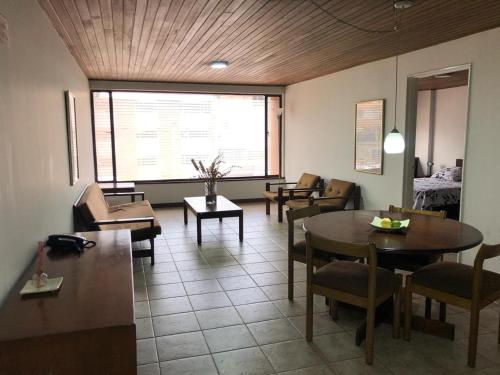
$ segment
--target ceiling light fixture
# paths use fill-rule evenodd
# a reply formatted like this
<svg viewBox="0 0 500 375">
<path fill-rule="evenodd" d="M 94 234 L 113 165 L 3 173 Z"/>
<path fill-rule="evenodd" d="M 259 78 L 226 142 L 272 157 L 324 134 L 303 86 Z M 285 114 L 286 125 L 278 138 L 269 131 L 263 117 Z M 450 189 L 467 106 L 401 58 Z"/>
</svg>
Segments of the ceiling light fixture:
<svg viewBox="0 0 500 375">
<path fill-rule="evenodd" d="M 384 151 L 388 154 L 399 154 L 404 152 L 405 148 L 405 141 L 402 135 L 397 129 L 396 125 L 397 121 L 397 108 L 398 86 L 398 71 L 399 49 L 400 42 L 399 41 L 399 24 L 397 16 L 398 16 L 397 11 L 400 10 L 409 8 L 414 3 L 411 1 L 394 1 L 395 23 L 394 30 L 397 34 L 397 52 L 396 56 L 395 77 L 395 93 L 394 116 L 394 127 L 392 131 L 386 136 L 384 143 Z"/>
<path fill-rule="evenodd" d="M 211 61 L 210 64 L 209 64 L 212 69 L 223 69 L 227 67 L 228 67 L 229 63 L 227 61 L 221 60 L 214 60 L 216 61 Z"/>
<path fill-rule="evenodd" d="M 394 2 L 394 8 L 399 10 L 400 9 L 405 9 L 410 8 L 413 4 L 414 2 L 411 0 L 400 0 Z"/>
</svg>

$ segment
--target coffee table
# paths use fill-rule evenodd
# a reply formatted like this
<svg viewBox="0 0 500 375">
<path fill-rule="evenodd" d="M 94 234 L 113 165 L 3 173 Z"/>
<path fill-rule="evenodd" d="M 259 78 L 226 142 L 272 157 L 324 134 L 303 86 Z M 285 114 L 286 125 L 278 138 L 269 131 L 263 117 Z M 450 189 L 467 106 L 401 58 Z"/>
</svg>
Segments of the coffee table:
<svg viewBox="0 0 500 375">
<path fill-rule="evenodd" d="M 206 203 L 205 196 L 193 197 L 185 197 L 183 202 L 184 204 L 184 224 L 188 225 L 188 207 L 196 217 L 197 223 L 197 242 L 200 246 L 202 241 L 201 226 L 201 219 L 219 218 L 220 223 L 224 217 L 239 217 L 239 239 L 241 243 L 243 240 L 243 209 L 238 206 L 223 196 L 221 195 L 217 195 L 217 203 L 214 205 L 207 205 Z"/>
</svg>

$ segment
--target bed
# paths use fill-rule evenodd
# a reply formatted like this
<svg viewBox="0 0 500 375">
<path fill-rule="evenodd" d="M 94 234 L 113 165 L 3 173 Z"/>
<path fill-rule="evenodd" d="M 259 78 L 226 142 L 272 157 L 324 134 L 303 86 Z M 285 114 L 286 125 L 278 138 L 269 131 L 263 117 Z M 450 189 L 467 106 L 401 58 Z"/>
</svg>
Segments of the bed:
<svg viewBox="0 0 500 375">
<path fill-rule="evenodd" d="M 456 159 L 456 167 L 446 168 L 427 178 L 415 178 L 413 190 L 413 208 L 424 210 L 432 210 L 436 211 L 443 210 L 447 211 L 448 218 L 454 218 L 458 219 L 460 205 L 461 187 L 461 170 L 463 163 L 463 159 Z"/>
</svg>

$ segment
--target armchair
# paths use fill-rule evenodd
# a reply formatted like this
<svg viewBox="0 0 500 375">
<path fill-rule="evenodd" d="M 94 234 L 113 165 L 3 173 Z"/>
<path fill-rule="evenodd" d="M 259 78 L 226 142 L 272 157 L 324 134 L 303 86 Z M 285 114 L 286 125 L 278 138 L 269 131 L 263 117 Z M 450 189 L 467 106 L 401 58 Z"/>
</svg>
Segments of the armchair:
<svg viewBox="0 0 500 375">
<path fill-rule="evenodd" d="M 305 173 L 299 178 L 298 182 L 290 182 L 266 183 L 266 191 L 262 193 L 266 200 L 266 215 L 270 215 L 270 204 L 272 200 L 278 204 L 278 222 L 283 222 L 283 206 L 286 201 L 297 199 L 307 199 L 312 194 L 313 190 L 309 190 L 318 187 L 324 190 L 324 181 L 319 176 Z M 278 185 L 277 191 L 271 191 L 271 186 Z M 285 186 L 296 185 L 293 187 L 287 187 Z"/>
<path fill-rule="evenodd" d="M 301 199 L 289 200 L 284 203 L 292 210 L 314 205 L 318 205 L 322 213 L 324 212 L 339 211 L 344 210 L 349 200 L 352 200 L 354 205 L 353 209 L 358 210 L 360 207 L 360 202 L 361 196 L 360 187 L 351 182 L 335 179 L 331 179 L 326 188 L 322 189 L 319 188 L 307 189 L 312 194 L 313 190 L 319 192 L 320 197 L 315 197 L 310 195 L 307 199 Z M 306 189 L 296 189 L 295 192 L 300 193 Z"/>
</svg>

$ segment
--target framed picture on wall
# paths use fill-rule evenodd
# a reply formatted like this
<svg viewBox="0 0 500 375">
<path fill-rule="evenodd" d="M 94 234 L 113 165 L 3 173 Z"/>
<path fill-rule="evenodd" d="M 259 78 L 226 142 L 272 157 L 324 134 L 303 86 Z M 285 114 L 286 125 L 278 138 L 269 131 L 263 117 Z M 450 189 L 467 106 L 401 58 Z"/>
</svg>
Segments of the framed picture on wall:
<svg viewBox="0 0 500 375">
<path fill-rule="evenodd" d="M 356 171 L 381 175 L 383 172 L 383 149 L 384 127 L 384 110 L 385 102 L 383 98 L 376 100 L 364 101 L 356 103 L 355 116 L 355 159 L 354 166 Z"/>
<path fill-rule="evenodd" d="M 76 119 L 76 101 L 74 95 L 69 91 L 65 91 L 66 115 L 67 126 L 68 148 L 69 161 L 70 181 L 71 186 L 75 185 L 79 178 L 79 171 L 78 148 L 77 126 Z"/>
</svg>

